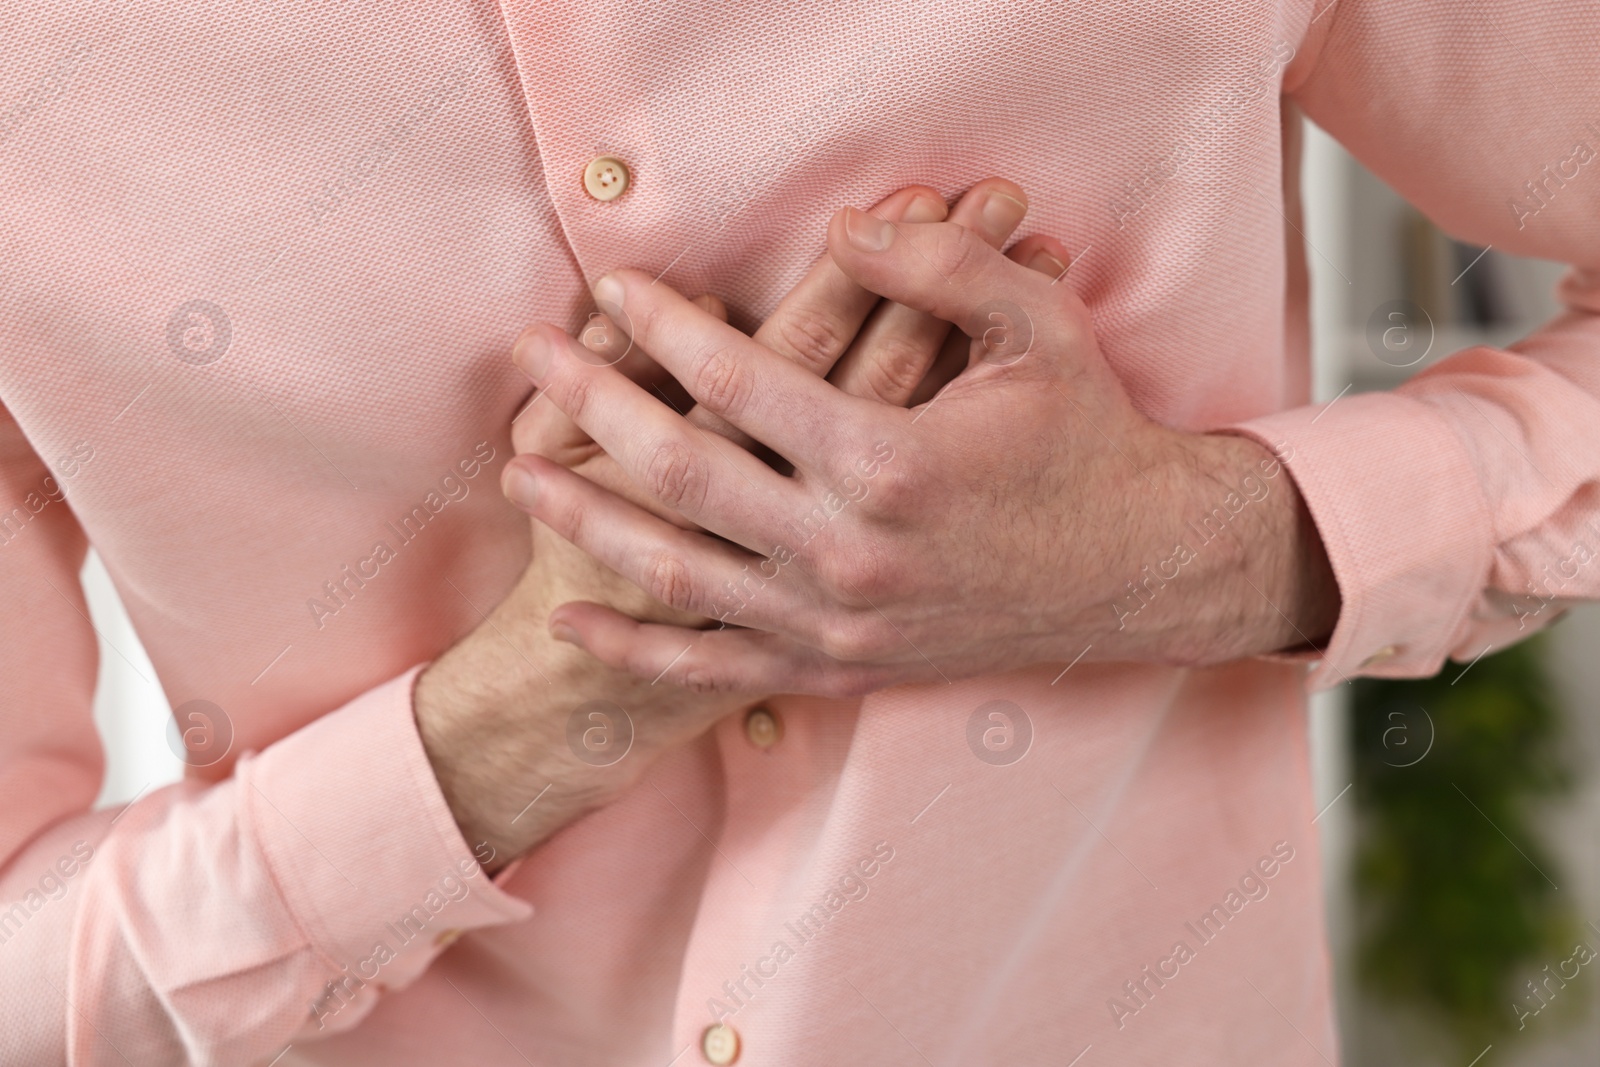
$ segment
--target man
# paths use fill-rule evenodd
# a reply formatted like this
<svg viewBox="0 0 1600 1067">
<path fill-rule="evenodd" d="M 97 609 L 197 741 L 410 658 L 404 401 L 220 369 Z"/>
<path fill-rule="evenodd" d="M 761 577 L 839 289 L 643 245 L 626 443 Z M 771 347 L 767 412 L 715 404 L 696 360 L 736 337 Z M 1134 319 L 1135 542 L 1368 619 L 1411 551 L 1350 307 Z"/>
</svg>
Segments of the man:
<svg viewBox="0 0 1600 1067">
<path fill-rule="evenodd" d="M 1419 675 L 1549 622 L 1517 608 L 1541 569 L 1594 544 L 1600 195 L 1592 181 L 1596 13 L 1566 1 L 1520 19 L 1508 4 L 996 5 L 949 0 L 935 5 L 348 5 L 5 13 L 0 156 L 7 240 L 0 391 L 8 412 L 3 499 L 22 503 L 0 557 L 11 614 L 0 792 L 4 849 L 0 1059 L 25 1063 L 1172 1063 L 1335 1061 L 1302 717 L 1305 679 Z M 1570 312 L 1511 350 L 1475 349 L 1446 359 L 1400 391 L 1307 408 L 1304 273 L 1296 220 L 1297 105 L 1459 236 L 1576 265 L 1562 291 Z M 88 540 L 105 556 L 185 731 L 188 779 L 92 814 L 101 764 L 89 716 L 95 642 L 72 578 Z M 938 315 L 977 338 L 970 366 L 930 399 L 914 389 L 939 350 Z M 533 535 L 486 484 L 515 426 L 522 449 L 505 486 L 540 522 Z M 915 181 L 942 201 L 915 215 L 915 186 L 868 217 L 849 213 Z M 731 328 L 676 294 L 720 295 Z M 1595 573 L 1579 567 L 1560 596 L 1593 598 Z M 666 609 L 628 592 L 603 564 L 661 594 Z M 999 256 L 1027 198 L 1030 236 Z"/>
</svg>

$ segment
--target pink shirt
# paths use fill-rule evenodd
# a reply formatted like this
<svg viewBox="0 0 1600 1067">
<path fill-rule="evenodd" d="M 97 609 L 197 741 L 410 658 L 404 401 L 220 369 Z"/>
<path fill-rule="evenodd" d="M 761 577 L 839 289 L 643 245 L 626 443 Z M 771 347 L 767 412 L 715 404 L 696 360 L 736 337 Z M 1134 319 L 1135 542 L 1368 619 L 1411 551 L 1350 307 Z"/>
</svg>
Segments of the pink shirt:
<svg viewBox="0 0 1600 1067">
<path fill-rule="evenodd" d="M 718 292 L 746 328 L 762 319 L 819 253 L 828 215 L 919 181 L 953 196 L 992 173 L 1021 181 L 1034 204 L 1027 225 L 1084 252 L 1070 279 L 1093 310 L 1102 346 L 1147 414 L 1194 431 L 1233 425 L 1287 451 L 1339 576 L 1344 612 L 1311 686 L 1366 673 L 1413 677 L 1548 623 L 1547 599 L 1600 596 L 1600 130 L 1600 10 L 1589 0 L 1387 3 L 1376 0 L 1141 1 L 805 0 L 801 3 L 214 3 L 8 5 L 0 14 L 0 468 L 3 699 L 0 721 L 0 1062 L 49 1063 L 680 1065 L 702 1062 L 701 1033 L 717 1013 L 739 1034 L 742 1063 L 1311 1064 L 1336 1059 L 1306 746 L 1304 666 L 1266 658 L 1203 671 L 1061 662 L 947 686 L 895 688 L 853 703 L 779 697 L 782 740 L 759 749 L 736 717 L 661 762 L 637 790 L 559 833 L 490 885 L 455 827 L 418 742 L 408 699 L 415 669 L 477 623 L 528 562 L 526 521 L 498 496 L 510 420 L 530 391 L 507 357 L 518 329 L 538 318 L 580 326 L 591 280 L 619 265 L 653 269 L 684 293 Z M 1443 226 L 1471 241 L 1576 265 L 1561 291 L 1570 313 L 1509 350 L 1475 348 L 1442 361 L 1399 391 L 1308 408 L 1306 280 L 1295 198 L 1298 120 L 1283 93 Z M 174 705 L 209 700 L 232 724 L 227 756 L 119 811 L 90 812 L 103 764 L 90 714 L 97 648 L 74 577 L 90 541 L 103 554 Z M 585 194 L 584 164 L 607 154 L 626 161 L 634 184 L 611 203 Z"/>
</svg>

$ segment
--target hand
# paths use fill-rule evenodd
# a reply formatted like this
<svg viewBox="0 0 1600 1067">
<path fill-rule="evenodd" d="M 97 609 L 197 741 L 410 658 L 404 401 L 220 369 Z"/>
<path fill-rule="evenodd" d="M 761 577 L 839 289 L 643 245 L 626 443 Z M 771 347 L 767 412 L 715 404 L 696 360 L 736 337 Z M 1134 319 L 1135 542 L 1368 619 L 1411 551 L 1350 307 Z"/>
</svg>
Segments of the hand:
<svg viewBox="0 0 1600 1067">
<path fill-rule="evenodd" d="M 551 629 L 609 664 L 702 691 L 854 694 L 901 682 L 940 680 L 1079 656 L 1203 664 L 1279 648 L 1327 633 L 1337 612 L 1336 587 L 1308 516 L 1277 458 L 1243 437 L 1186 433 L 1157 424 L 1137 410 L 1096 344 L 1088 309 L 1057 273 L 1031 271 L 951 223 L 891 226 L 848 208 L 830 225 L 829 250 L 842 271 L 872 292 L 957 325 L 972 339 L 969 367 L 932 400 L 908 411 L 853 397 L 765 350 L 637 271 L 619 271 L 596 286 L 597 297 L 626 310 L 640 344 L 706 407 L 778 453 L 794 470 L 785 476 L 744 450 L 710 449 L 681 417 L 616 372 L 584 362 L 572 340 L 550 326 L 525 332 L 514 358 L 555 403 L 612 455 L 655 502 L 710 532 L 689 531 L 537 456 L 517 458 L 504 480 L 514 499 L 564 537 L 676 608 L 739 625 L 705 632 L 641 622 L 600 604 L 568 604 L 552 613 Z M 1190 526 L 1225 506 L 1221 534 L 1181 552 Z M 1030 238 L 1018 247 L 1070 263 L 1068 250 L 1048 238 Z M 1279 489 L 1234 510 L 1245 480 Z"/>
<path fill-rule="evenodd" d="M 576 596 L 599 600 L 646 617 L 694 623 L 694 615 L 673 613 L 535 522 L 533 559 L 517 586 L 480 626 L 422 673 L 413 696 L 419 730 L 446 797 L 469 843 L 487 842 L 491 872 L 573 819 L 632 785 L 657 754 L 694 736 L 747 701 L 726 695 L 698 695 L 607 669 L 571 646 L 551 640 L 545 619 L 551 606 Z M 755 339 L 814 374 L 834 373 L 845 388 L 902 404 L 935 359 L 949 327 L 922 313 L 881 302 L 842 274 L 826 254 L 756 333 Z M 557 408 L 542 402 L 527 408 L 512 429 L 517 452 L 537 450 L 625 493 L 629 485 L 613 462 Z M 569 746 L 568 718 L 589 701 L 602 701 L 614 708 L 602 729 L 632 729 L 628 758 L 604 767 L 584 763 Z M 998 246 L 1022 218 L 1021 192 L 1008 182 L 989 181 L 971 190 L 952 213 Z M 658 386 L 667 384 L 664 374 L 604 316 L 596 316 L 584 333 L 589 359 Z M 873 210 L 889 220 L 945 219 L 948 209 L 935 190 L 913 186 L 888 198 Z M 689 422 L 710 432 L 737 434 L 702 408 L 689 412 Z M 715 297 L 704 297 L 698 304 L 719 321 L 725 317 Z"/>
<path fill-rule="evenodd" d="M 818 376 L 828 376 L 845 392 L 902 406 L 926 383 L 936 362 L 965 364 L 966 342 L 945 321 L 898 304 L 884 302 L 842 273 L 831 257 L 824 254 L 754 335 L 752 339 Z M 543 614 L 574 597 L 601 602 L 635 618 L 698 627 L 711 620 L 668 607 L 536 522 L 532 524 L 535 556 L 545 555 L 540 601 Z M 534 454 L 558 463 L 685 528 L 699 529 L 676 513 L 653 502 L 582 429 L 554 405 L 537 398 L 513 424 L 513 443 L 516 454 Z M 668 393 L 677 385 L 624 328 L 603 311 L 595 313 L 578 336 L 597 364 L 613 366 L 685 416 L 710 447 L 728 448 L 708 435 L 714 433 L 744 447 L 753 444 L 750 438 L 691 399 Z M 1002 246 L 1026 214 L 1025 193 L 1013 183 L 993 177 L 974 185 L 949 212 L 950 221 L 970 230 L 993 247 Z M 873 209 L 877 215 L 903 223 L 942 221 L 948 206 L 934 189 L 914 185 L 897 192 Z M 720 299 L 707 295 L 693 302 L 723 323 L 728 317 Z M 519 468 L 510 467 L 505 476 L 515 477 Z"/>
</svg>

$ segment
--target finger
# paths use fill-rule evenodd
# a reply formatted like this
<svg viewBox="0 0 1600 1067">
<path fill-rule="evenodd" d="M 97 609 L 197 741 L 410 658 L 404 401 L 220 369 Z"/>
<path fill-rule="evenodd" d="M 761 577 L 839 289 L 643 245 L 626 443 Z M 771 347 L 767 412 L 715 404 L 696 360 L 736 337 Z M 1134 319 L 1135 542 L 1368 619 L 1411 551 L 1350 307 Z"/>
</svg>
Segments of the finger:
<svg viewBox="0 0 1600 1067">
<path fill-rule="evenodd" d="M 588 435 L 553 404 L 547 400 L 537 405 L 514 428 L 513 439 L 515 455 L 533 454 L 581 474 L 596 485 L 650 510 L 667 521 L 688 527 L 693 526 L 680 515 L 651 500 L 628 476 Z"/>
<path fill-rule="evenodd" d="M 699 692 L 767 694 L 778 692 L 840 697 L 858 696 L 895 683 L 898 672 L 891 668 L 844 663 L 782 635 L 740 628 L 700 630 L 637 621 L 604 605 L 573 601 L 552 611 L 549 621 L 552 635 L 583 648 L 606 665 L 655 682 L 668 683 Z"/>
<path fill-rule="evenodd" d="M 696 528 L 680 515 L 650 500 L 580 427 L 552 403 L 528 402 L 513 420 L 512 441 L 515 454 L 537 454 L 578 472 L 599 486 L 652 511 L 667 521 L 688 528 Z M 681 408 L 687 404 L 687 396 L 664 369 L 643 355 L 642 349 L 634 349 L 640 358 L 637 365 L 632 365 L 633 352 L 616 364 L 642 385 L 653 388 Z M 599 313 L 603 322 L 598 329 L 587 328 L 580 333 L 580 341 L 588 340 L 591 351 L 608 355 L 607 339 L 626 337 L 611 327 L 609 317 Z M 702 294 L 691 301 L 721 321 L 727 321 L 727 307 L 716 295 Z M 597 320 L 591 315 L 588 326 L 592 328 Z M 611 347 L 609 354 L 615 355 L 619 350 Z M 534 401 L 543 395 L 535 392 Z"/>
<path fill-rule="evenodd" d="M 728 310 L 724 302 L 718 297 L 713 294 L 703 294 L 694 298 L 690 301 L 724 323 L 728 322 Z"/>
<path fill-rule="evenodd" d="M 973 313 L 982 332 L 970 338 L 967 367 L 987 363 L 1004 367 L 1018 363 L 1035 351 L 1053 363 L 1061 350 L 1035 344 L 1037 332 L 1042 328 L 1058 341 L 1071 338 L 1072 313 L 1060 314 L 1071 306 L 1083 308 L 1075 292 L 1060 282 L 1066 275 L 1071 256 L 1062 243 L 1044 235 L 1033 235 L 1020 242 L 1007 258 L 1034 273 L 1051 279 L 1045 291 L 1045 316 L 1036 321 L 1030 311 L 1009 300 L 987 301 L 975 308 Z M 1044 365 L 1037 358 L 1034 363 Z"/>
<path fill-rule="evenodd" d="M 535 453 L 572 468 L 598 454 L 600 450 L 591 437 L 537 389 L 531 399 L 512 420 L 512 439 L 514 454 Z M 619 361 L 612 365 L 643 388 L 653 391 L 673 388 L 675 384 L 668 373 L 636 347 Z"/>
<path fill-rule="evenodd" d="M 694 408 L 694 400 L 676 379 L 663 371 L 659 378 L 646 381 L 636 378 L 677 413 L 682 414 Z M 711 294 L 703 294 L 694 298 L 691 303 L 705 311 L 720 322 L 727 323 L 729 318 L 728 308 L 721 299 Z"/>
<path fill-rule="evenodd" d="M 830 225 L 829 247 L 844 271 L 886 298 L 927 312 L 954 324 L 974 340 L 996 337 L 1020 351 L 1038 353 L 1026 366 L 1053 362 L 1073 344 L 1032 345 L 1031 337 L 1039 334 L 1068 342 L 1082 329 L 1087 314 L 1070 285 L 1058 284 L 1010 259 L 964 228 L 948 223 L 889 226 L 849 207 L 835 216 Z M 1052 238 L 1038 236 L 1032 239 L 1066 262 L 1070 258 L 1064 246 Z M 1019 361 L 1010 357 L 985 360 L 998 366 L 1016 365 Z"/>
<path fill-rule="evenodd" d="M 924 312 L 898 303 L 884 302 L 877 308 L 844 357 L 837 364 L 829 379 L 848 393 L 902 406 L 907 402 L 930 369 L 951 330 L 950 324 Z M 950 213 L 948 222 L 967 227 L 993 247 L 1001 248 L 1024 218 L 1027 208 L 1025 195 L 1019 185 L 1001 178 L 991 178 L 974 185 Z"/>
<path fill-rule="evenodd" d="M 648 386 L 671 378 L 627 334 L 614 326 L 610 317 L 599 312 L 592 312 L 578 339 L 584 346 L 602 357 L 598 362 L 616 366 L 634 380 Z M 724 324 L 728 321 L 728 309 L 721 299 L 712 294 L 702 294 L 689 301 Z"/>
<path fill-rule="evenodd" d="M 866 427 L 882 420 L 882 406 L 847 396 L 812 373 L 733 328 L 706 315 L 674 291 L 637 270 L 623 269 L 604 277 L 596 286 L 597 297 L 624 308 L 636 342 L 661 363 L 698 403 L 804 469 L 819 469 L 806 460 L 821 456 L 824 443 L 858 452 L 867 447 Z"/>
<path fill-rule="evenodd" d="M 534 399 L 513 418 L 513 445 L 516 453 L 533 452 L 571 467 L 589 458 L 598 451 L 592 440 L 554 405 L 537 403 L 536 393 Z M 630 338 L 602 311 L 591 312 L 578 337 L 579 341 L 605 364 L 616 365 L 631 378 L 647 388 L 668 388 L 672 382 L 671 376 L 633 344 Z M 728 317 L 726 305 L 715 295 L 703 294 L 693 299 L 692 303 L 725 323 Z"/>
<path fill-rule="evenodd" d="M 947 385 L 969 367 L 971 356 L 971 341 L 964 333 L 952 329 L 946 336 L 939 353 L 925 376 L 906 403 L 907 408 L 916 408 L 930 401 Z"/>
<path fill-rule="evenodd" d="M 605 365 L 614 365 L 626 356 L 634 347 L 632 340 L 614 321 L 612 317 L 603 311 L 596 310 L 590 312 L 578 334 L 578 340 Z"/>
<path fill-rule="evenodd" d="M 939 355 L 905 406 L 914 408 L 929 402 L 941 390 L 968 368 L 974 358 L 981 358 L 984 350 L 971 344 L 971 339 L 961 332 L 952 330 L 946 337 Z M 1007 253 L 1007 257 L 1047 276 L 1058 283 L 1067 273 L 1067 266 L 1052 249 L 1066 250 L 1058 242 L 1036 235 L 1022 239 Z"/>
<path fill-rule="evenodd" d="M 649 497 L 717 534 L 758 550 L 770 546 L 771 513 L 793 505 L 801 490 L 747 451 L 693 426 L 613 368 L 590 365 L 578 355 L 582 346 L 550 325 L 537 324 L 522 333 L 512 355 L 518 366 L 541 386 L 546 396 L 612 457 Z M 717 321 L 673 293 L 672 297 L 700 327 L 729 332 L 744 345 L 822 390 L 828 386 L 766 350 L 732 328 Z"/>
<path fill-rule="evenodd" d="M 754 339 L 820 377 L 826 377 L 841 355 L 845 352 L 880 299 L 844 274 L 826 251 L 755 332 Z M 889 196 L 870 209 L 874 215 L 897 222 L 933 222 L 945 219 L 948 207 L 939 192 L 927 186 L 910 186 Z M 691 422 L 729 437 L 747 448 L 751 440 L 711 411 L 698 406 L 687 413 Z"/>
<path fill-rule="evenodd" d="M 778 575 L 778 564 L 701 533 L 683 530 L 604 490 L 575 473 L 539 457 L 525 456 L 512 459 L 502 471 L 502 489 L 511 501 L 557 534 L 669 607 L 716 619 L 738 610 L 753 620 L 793 614 L 793 589 L 775 588 L 763 574 Z M 739 590 L 760 590 L 761 604 L 752 611 L 743 611 Z"/>
<path fill-rule="evenodd" d="M 1020 239 L 1007 253 L 1007 258 L 1049 278 L 1053 284 L 1064 284 L 1075 256 L 1062 242 L 1046 235 L 1034 234 Z"/>
<path fill-rule="evenodd" d="M 536 391 L 531 402 L 513 419 L 512 440 L 514 454 L 534 454 L 543 456 L 570 468 L 584 463 L 601 453 L 599 446 L 567 416 Z"/>
<path fill-rule="evenodd" d="M 820 377 L 825 376 L 849 345 L 879 299 L 843 272 L 826 251 L 754 334 L 756 340 Z M 875 216 L 892 223 L 930 223 L 945 220 L 948 209 L 942 195 L 928 186 L 911 186 L 892 194 L 868 211 Z"/>
</svg>

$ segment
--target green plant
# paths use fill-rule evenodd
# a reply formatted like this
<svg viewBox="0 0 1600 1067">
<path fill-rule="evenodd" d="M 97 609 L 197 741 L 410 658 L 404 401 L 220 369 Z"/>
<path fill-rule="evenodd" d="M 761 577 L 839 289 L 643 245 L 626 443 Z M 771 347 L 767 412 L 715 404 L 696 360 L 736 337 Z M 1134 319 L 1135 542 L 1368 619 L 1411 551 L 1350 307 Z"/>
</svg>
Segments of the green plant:
<svg viewBox="0 0 1600 1067">
<path fill-rule="evenodd" d="M 1515 1002 L 1532 1000 L 1523 982 L 1545 965 L 1570 955 L 1579 926 L 1555 888 L 1562 875 L 1537 834 L 1539 806 L 1569 791 L 1572 780 L 1564 758 L 1562 716 L 1551 697 L 1537 638 L 1481 659 L 1464 673 L 1458 663 L 1430 680 L 1360 680 L 1354 684 L 1352 720 L 1358 833 L 1353 869 L 1358 924 L 1357 981 L 1377 1002 L 1405 1004 L 1451 1046 L 1449 1055 L 1468 1057 L 1520 1028 Z"/>
</svg>

